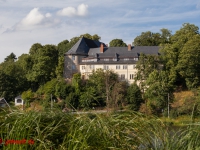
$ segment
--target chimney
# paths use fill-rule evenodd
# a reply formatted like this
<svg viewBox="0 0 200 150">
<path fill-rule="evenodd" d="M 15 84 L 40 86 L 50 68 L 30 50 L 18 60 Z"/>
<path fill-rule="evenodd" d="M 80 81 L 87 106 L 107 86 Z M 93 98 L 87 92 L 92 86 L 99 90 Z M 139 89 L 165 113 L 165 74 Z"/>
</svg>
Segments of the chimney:
<svg viewBox="0 0 200 150">
<path fill-rule="evenodd" d="M 131 51 L 131 44 L 128 44 L 128 51 Z"/>
<path fill-rule="evenodd" d="M 104 46 L 102 42 L 100 48 L 100 53 L 103 53 L 104 51 Z"/>
</svg>

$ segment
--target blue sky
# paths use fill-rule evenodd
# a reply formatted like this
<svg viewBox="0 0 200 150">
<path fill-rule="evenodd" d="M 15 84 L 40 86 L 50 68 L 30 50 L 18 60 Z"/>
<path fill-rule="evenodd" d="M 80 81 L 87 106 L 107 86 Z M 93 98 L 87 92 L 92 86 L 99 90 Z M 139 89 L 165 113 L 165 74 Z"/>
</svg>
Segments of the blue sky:
<svg viewBox="0 0 200 150">
<path fill-rule="evenodd" d="M 167 1 L 159 0 L 85 0 L 11 0 L 0 0 L 0 63 L 12 52 L 19 56 L 24 53 L 28 53 L 31 46 L 35 43 L 41 43 L 42 45 L 49 44 L 54 44 L 56 45 L 60 42 L 66 39 L 70 40 L 71 38 L 85 33 L 101 35 L 101 41 L 107 44 L 113 39 L 117 38 L 122 39 L 125 43 L 130 44 L 132 43 L 135 37 L 146 31 L 159 32 L 161 28 L 166 28 L 172 31 L 172 33 L 180 29 L 183 23 L 192 23 L 199 27 L 200 27 L 200 0 L 169 0 Z"/>
</svg>

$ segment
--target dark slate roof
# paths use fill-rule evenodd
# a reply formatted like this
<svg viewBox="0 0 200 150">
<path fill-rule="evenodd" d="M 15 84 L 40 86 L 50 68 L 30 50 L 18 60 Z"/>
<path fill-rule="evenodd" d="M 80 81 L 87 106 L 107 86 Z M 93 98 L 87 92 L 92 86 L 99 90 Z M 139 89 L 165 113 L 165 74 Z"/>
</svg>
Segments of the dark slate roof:
<svg viewBox="0 0 200 150">
<path fill-rule="evenodd" d="M 21 95 L 20 95 L 16 97 L 14 98 L 16 99 L 22 99 Z"/>
<path fill-rule="evenodd" d="M 79 64 L 136 64 L 137 62 L 138 61 L 133 58 L 138 58 L 141 53 L 143 53 L 147 55 L 160 55 L 158 51 L 159 51 L 159 46 L 134 46 L 136 47 L 131 47 L 131 49 L 132 50 L 128 51 L 128 47 L 105 47 L 103 53 L 100 53 L 100 48 L 91 48 L 88 53 L 88 57 L 83 58 L 86 59 L 90 59 L 94 58 L 98 60 L 99 61 L 93 62 L 95 61 L 87 62 L 82 62 Z M 117 61 L 113 61 L 113 58 L 117 58 Z M 109 61 L 105 61 L 106 58 L 110 60 Z M 128 60 L 127 60 L 123 58 L 128 58 Z"/>
<path fill-rule="evenodd" d="M 95 48 L 100 47 L 101 43 L 101 42 L 89 39 L 82 37 L 67 53 L 64 54 L 69 55 L 69 54 L 82 55 L 88 55 L 88 52 L 90 48 Z M 104 46 L 105 46 L 105 45 L 103 42 Z"/>
<path fill-rule="evenodd" d="M 115 57 L 116 55 L 116 54 L 120 56 L 118 57 L 138 57 L 139 54 L 143 53 L 149 55 L 147 54 L 152 55 L 158 55 L 159 46 L 134 46 L 136 47 L 131 47 L 131 51 L 128 51 L 128 47 L 108 47 L 104 48 L 104 52 L 102 53 L 100 53 L 100 48 L 92 48 L 89 50 L 88 57 L 95 57 L 97 53 L 101 59 L 102 56 L 103 57 Z"/>
<path fill-rule="evenodd" d="M 4 98 L 0 98 L 0 103 L 6 103 Z"/>
</svg>

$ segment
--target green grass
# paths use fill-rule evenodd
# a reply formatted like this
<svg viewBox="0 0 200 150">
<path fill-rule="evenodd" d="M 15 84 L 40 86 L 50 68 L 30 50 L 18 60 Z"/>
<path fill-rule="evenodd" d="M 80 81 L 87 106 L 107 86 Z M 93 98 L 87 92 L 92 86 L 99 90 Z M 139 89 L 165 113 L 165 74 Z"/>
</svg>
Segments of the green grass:
<svg viewBox="0 0 200 150">
<path fill-rule="evenodd" d="M 24 139 L 28 140 L 33 138 L 34 142 L 33 146 L 29 144 L 12 144 L 4 145 L 2 149 L 17 150 L 31 149 L 38 150 L 90 150 L 138 150 L 146 150 L 150 149 L 155 150 L 181 150 L 200 149 L 199 135 L 200 131 L 200 123 L 195 123 L 183 128 L 173 129 L 165 124 L 163 121 L 158 118 L 152 117 L 147 117 L 141 114 L 133 112 L 112 113 L 100 114 L 96 114 L 92 113 L 79 115 L 75 114 L 63 113 L 55 109 L 54 112 L 49 111 L 43 112 L 36 112 L 32 111 L 26 112 L 21 112 L 17 111 L 11 112 L 0 112 L 0 136 L 3 140 L 10 139 L 19 140 Z"/>
</svg>

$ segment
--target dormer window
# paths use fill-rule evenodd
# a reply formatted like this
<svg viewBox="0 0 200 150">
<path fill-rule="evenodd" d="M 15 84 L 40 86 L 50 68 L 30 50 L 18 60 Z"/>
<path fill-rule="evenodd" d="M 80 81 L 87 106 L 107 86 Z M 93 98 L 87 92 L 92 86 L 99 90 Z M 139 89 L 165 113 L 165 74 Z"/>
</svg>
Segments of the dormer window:
<svg viewBox="0 0 200 150">
<path fill-rule="evenodd" d="M 74 61 L 75 60 L 75 56 L 73 54 L 72 56 L 72 60 Z"/>
<path fill-rule="evenodd" d="M 130 59 L 128 58 L 124 58 L 124 61 L 128 61 Z"/>
<path fill-rule="evenodd" d="M 134 60 L 137 61 L 138 61 L 138 57 L 135 57 Z"/>
<path fill-rule="evenodd" d="M 108 61 L 110 60 L 106 58 L 105 60 L 104 58 L 104 61 Z"/>
</svg>

